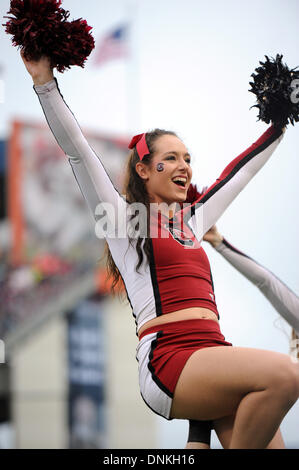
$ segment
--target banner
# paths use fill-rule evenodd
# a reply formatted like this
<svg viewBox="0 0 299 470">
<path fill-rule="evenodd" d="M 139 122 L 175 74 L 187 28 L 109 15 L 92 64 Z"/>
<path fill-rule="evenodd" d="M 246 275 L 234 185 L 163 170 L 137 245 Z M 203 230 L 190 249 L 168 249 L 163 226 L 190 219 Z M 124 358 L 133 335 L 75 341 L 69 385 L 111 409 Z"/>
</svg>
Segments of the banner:
<svg viewBox="0 0 299 470">
<path fill-rule="evenodd" d="M 105 385 L 105 371 L 106 357 L 105 340 L 103 302 L 95 296 L 81 301 L 76 308 L 68 313 L 68 346 L 69 406 L 69 448 L 74 449 L 100 449 L 106 447 Z"/>
</svg>

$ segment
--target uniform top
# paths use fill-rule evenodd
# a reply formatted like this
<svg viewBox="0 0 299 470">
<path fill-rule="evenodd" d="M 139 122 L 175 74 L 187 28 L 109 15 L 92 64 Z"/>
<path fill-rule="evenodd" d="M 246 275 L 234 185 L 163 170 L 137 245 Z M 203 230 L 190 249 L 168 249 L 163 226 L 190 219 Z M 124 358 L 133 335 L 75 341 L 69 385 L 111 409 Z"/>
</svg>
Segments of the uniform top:
<svg viewBox="0 0 299 470">
<path fill-rule="evenodd" d="M 55 79 L 43 85 L 34 87 L 39 99 L 49 126 L 58 143 L 67 156 L 78 184 L 95 218 L 95 209 L 100 202 L 110 203 L 114 209 L 114 216 L 106 237 L 113 259 L 121 274 L 136 323 L 137 332 L 142 325 L 158 316 L 189 307 L 206 307 L 218 314 L 214 296 L 212 276 L 208 259 L 201 245 L 204 234 L 212 227 L 228 206 L 269 158 L 283 137 L 283 131 L 272 126 L 252 145 L 227 166 L 213 185 L 209 187 L 201 197 L 189 206 L 178 211 L 172 219 L 151 215 L 151 226 L 155 224 L 157 218 L 162 236 L 150 238 L 150 260 L 148 264 L 146 255 L 137 273 L 135 268 L 137 264 L 136 239 L 131 243 L 123 225 L 128 223 L 130 216 L 129 204 L 121 194 L 115 189 L 100 160 L 88 144 L 74 116 L 66 104 Z M 121 236 L 114 235 L 121 232 Z"/>
</svg>

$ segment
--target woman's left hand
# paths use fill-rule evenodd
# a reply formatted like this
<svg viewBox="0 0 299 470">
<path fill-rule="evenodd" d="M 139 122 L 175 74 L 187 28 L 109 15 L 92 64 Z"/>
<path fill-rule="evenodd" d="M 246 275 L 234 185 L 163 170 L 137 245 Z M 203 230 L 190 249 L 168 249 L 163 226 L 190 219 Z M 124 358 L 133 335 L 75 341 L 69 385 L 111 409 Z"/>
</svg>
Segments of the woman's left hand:
<svg viewBox="0 0 299 470">
<path fill-rule="evenodd" d="M 217 229 L 216 225 L 213 225 L 208 232 L 204 235 L 203 240 L 208 242 L 215 248 L 223 241 L 223 237 Z"/>
</svg>

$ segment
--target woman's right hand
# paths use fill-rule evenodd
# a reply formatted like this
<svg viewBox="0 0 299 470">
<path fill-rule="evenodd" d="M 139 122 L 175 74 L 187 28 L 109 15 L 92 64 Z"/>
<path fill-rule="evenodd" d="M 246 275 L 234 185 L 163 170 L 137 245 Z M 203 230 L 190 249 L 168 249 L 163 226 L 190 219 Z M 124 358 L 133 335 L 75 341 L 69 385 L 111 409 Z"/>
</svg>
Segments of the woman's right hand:
<svg viewBox="0 0 299 470">
<path fill-rule="evenodd" d="M 204 235 L 203 240 L 208 242 L 215 248 L 223 241 L 223 237 L 218 231 L 216 225 L 213 225 L 208 232 Z"/>
<path fill-rule="evenodd" d="M 50 64 L 50 60 L 47 56 L 43 56 L 37 61 L 30 61 L 26 60 L 22 51 L 21 52 L 21 56 L 26 68 L 28 72 L 31 76 L 35 85 L 42 85 L 54 79 L 53 70 Z"/>
</svg>

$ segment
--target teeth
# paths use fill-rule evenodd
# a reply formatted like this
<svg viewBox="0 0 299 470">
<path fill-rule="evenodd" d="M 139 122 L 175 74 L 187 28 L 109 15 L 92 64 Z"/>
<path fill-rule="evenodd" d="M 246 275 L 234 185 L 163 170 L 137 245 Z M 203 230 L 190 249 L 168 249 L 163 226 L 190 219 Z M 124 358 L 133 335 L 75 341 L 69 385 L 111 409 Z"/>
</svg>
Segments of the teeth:
<svg viewBox="0 0 299 470">
<path fill-rule="evenodd" d="M 183 177 L 178 177 L 172 180 L 175 181 L 173 182 L 180 181 L 184 183 L 186 183 L 187 179 Z"/>
<path fill-rule="evenodd" d="M 183 177 L 177 177 L 173 179 L 174 184 L 175 183 L 179 183 L 180 186 L 185 186 L 187 179 Z"/>
</svg>

